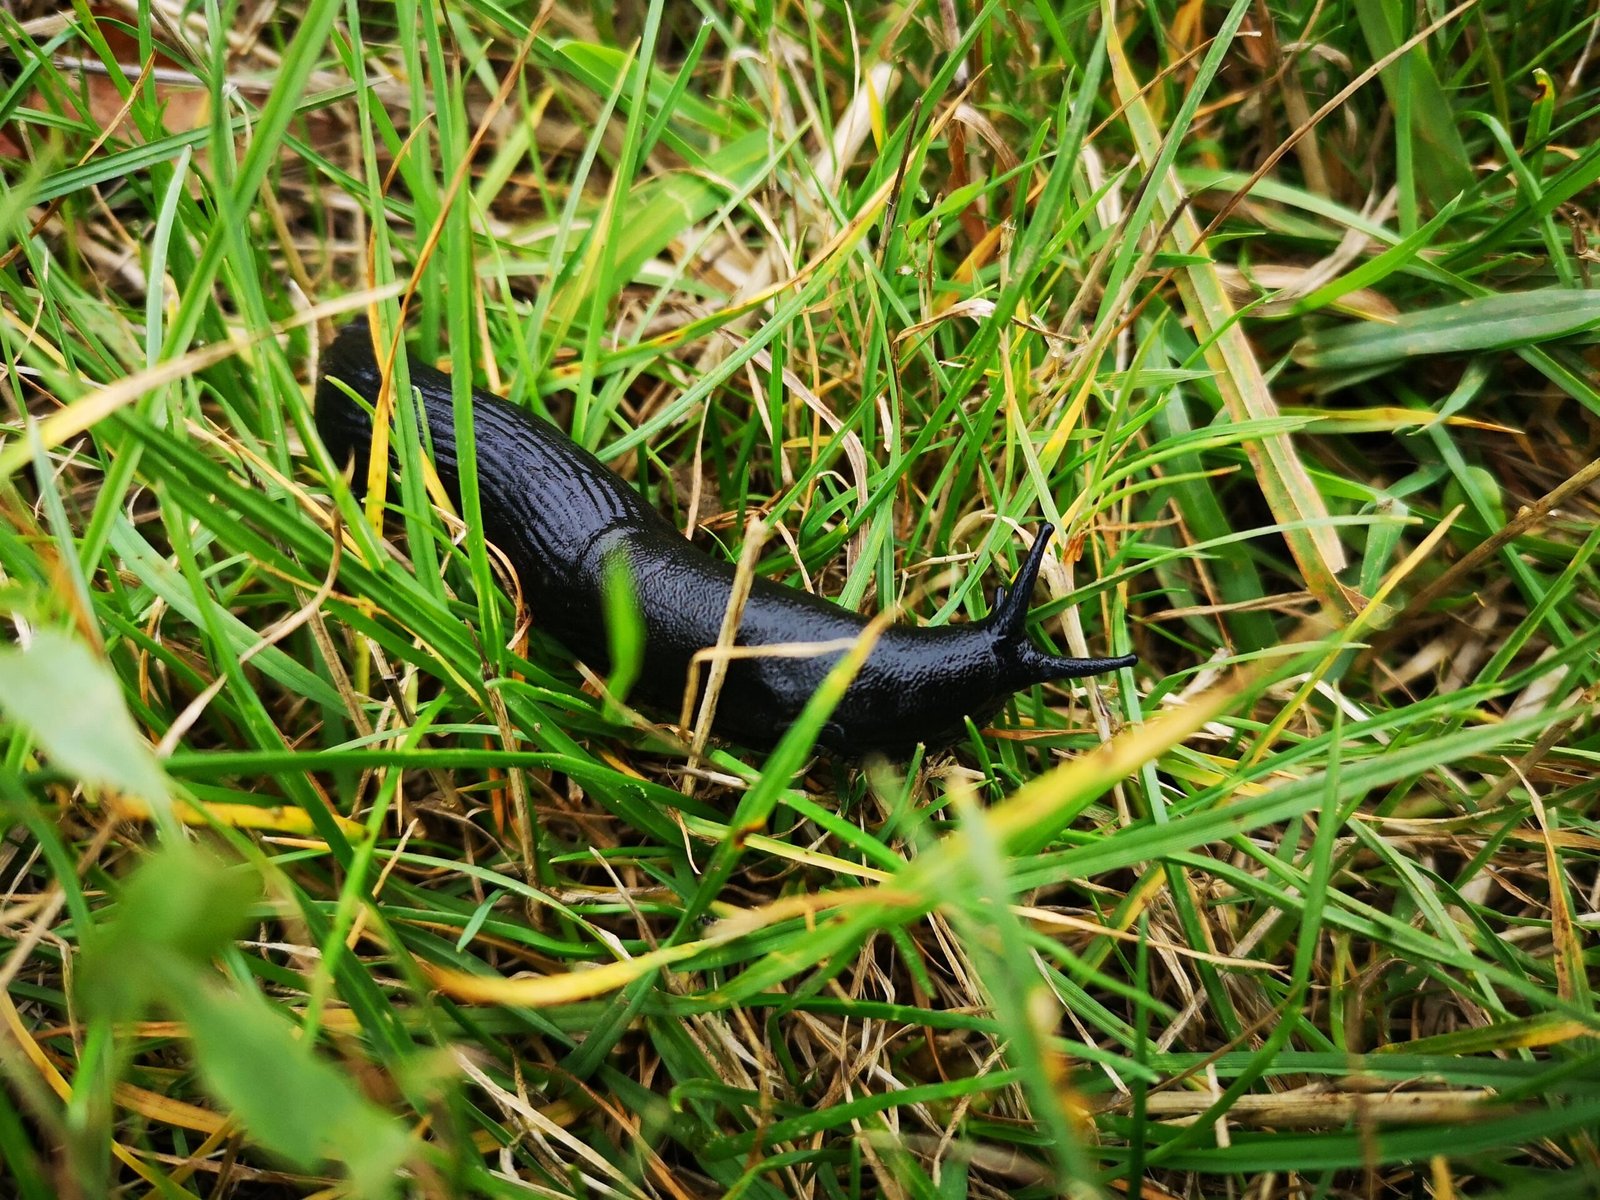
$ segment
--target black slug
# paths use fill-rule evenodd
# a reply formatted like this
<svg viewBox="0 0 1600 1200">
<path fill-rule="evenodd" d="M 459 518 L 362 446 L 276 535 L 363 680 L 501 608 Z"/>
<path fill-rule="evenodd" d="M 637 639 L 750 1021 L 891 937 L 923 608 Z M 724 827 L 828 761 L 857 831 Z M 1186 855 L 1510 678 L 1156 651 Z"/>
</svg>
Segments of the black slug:
<svg viewBox="0 0 1600 1200">
<path fill-rule="evenodd" d="M 596 669 L 606 669 L 609 652 L 601 593 L 608 557 L 621 550 L 630 571 L 646 637 L 635 698 L 675 713 L 680 708 L 691 656 L 717 642 L 734 578 L 734 567 L 698 550 L 615 473 L 549 423 L 479 389 L 473 393 L 480 503 L 485 537 L 507 555 L 517 573 L 536 625 Z M 1135 656 L 1074 660 L 1040 651 L 1024 634 L 1027 609 L 1051 529 L 1043 529 L 1010 590 L 999 589 L 991 615 L 984 620 L 938 627 L 895 625 L 885 629 L 820 736 L 822 746 L 846 757 L 906 753 L 919 742 L 934 746 L 962 737 L 965 717 L 983 725 L 1017 690 L 1046 681 L 1095 675 L 1132 665 Z M 789 727 L 842 651 L 802 657 L 760 657 L 732 661 L 718 702 L 714 730 L 719 735 L 756 748 L 772 747 Z M 381 385 L 367 322 L 347 325 L 326 353 L 315 404 L 318 431 L 336 463 L 354 458 L 356 487 L 362 486 L 370 452 L 371 416 L 331 379 L 373 403 Z M 838 641 L 859 635 L 867 619 L 816 596 L 757 578 L 744 610 L 736 641 L 745 647 Z M 421 401 L 438 476 L 453 499 L 459 496 L 450 380 L 436 370 L 413 362 L 409 378 Z"/>
</svg>

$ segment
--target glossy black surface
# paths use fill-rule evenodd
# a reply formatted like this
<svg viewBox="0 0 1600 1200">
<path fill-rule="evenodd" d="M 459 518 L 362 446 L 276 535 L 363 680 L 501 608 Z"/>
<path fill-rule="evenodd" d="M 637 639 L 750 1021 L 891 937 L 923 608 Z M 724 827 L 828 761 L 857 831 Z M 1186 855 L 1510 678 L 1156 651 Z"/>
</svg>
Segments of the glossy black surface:
<svg viewBox="0 0 1600 1200">
<path fill-rule="evenodd" d="M 619 551 L 627 558 L 646 632 L 643 668 L 632 696 L 675 715 L 680 709 L 691 655 L 717 642 L 735 570 L 694 547 L 622 479 L 551 424 L 478 389 L 473 410 L 484 534 L 514 563 L 536 628 L 552 635 L 595 669 L 607 669 L 608 643 L 601 588 L 608 556 Z M 919 742 L 936 745 L 962 737 L 966 716 L 981 724 L 994 716 L 1012 693 L 1037 682 L 1094 675 L 1134 664 L 1136 658 L 1069 659 L 1042 653 L 1024 634 L 1026 611 L 1050 530 L 1042 530 L 1011 591 L 997 594 L 995 611 L 983 621 L 934 628 L 894 625 L 884 632 L 822 733 L 822 745 L 847 756 L 906 753 Z M 781 738 L 843 650 L 818 655 L 733 661 L 718 703 L 715 732 L 740 743 L 766 749 Z M 364 479 L 372 429 L 369 415 L 329 380 L 337 379 L 371 403 L 381 382 L 366 324 L 347 325 L 326 355 L 315 407 L 318 429 L 336 463 L 355 458 L 357 487 Z M 756 580 L 736 640 L 748 647 L 832 641 L 859 636 L 867 619 L 808 593 Z M 450 380 L 437 371 L 413 362 L 409 375 L 425 416 L 439 477 L 453 497 L 459 495 Z"/>
</svg>

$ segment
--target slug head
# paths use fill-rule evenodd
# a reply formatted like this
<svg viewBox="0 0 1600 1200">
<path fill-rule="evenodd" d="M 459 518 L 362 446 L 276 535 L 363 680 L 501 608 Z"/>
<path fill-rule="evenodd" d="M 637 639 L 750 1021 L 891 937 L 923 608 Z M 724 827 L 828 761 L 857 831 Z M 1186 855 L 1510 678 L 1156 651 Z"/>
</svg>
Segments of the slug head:
<svg viewBox="0 0 1600 1200">
<path fill-rule="evenodd" d="M 854 758 L 875 751 L 899 757 L 920 742 L 933 747 L 963 739 L 968 718 L 980 727 L 994 717 L 1013 693 L 1041 682 L 1097 675 L 1135 664 L 1136 656 L 1088 659 L 1056 657 L 1037 648 L 1025 634 L 1028 606 L 1052 527 L 1043 527 L 1013 585 L 997 591 L 993 613 L 983 621 L 930 628 L 897 626 L 887 630 L 836 710 L 820 741 L 831 750 Z M 809 696 L 811 685 L 796 689 L 799 703 Z"/>
</svg>

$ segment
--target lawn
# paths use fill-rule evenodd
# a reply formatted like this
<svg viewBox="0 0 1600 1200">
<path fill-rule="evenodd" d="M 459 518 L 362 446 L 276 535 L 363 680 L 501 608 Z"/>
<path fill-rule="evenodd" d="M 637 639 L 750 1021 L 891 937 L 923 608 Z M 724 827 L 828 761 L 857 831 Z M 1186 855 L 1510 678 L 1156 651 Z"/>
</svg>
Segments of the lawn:
<svg viewBox="0 0 1600 1200">
<path fill-rule="evenodd" d="M 0 1193 L 52 1197 L 1197 1198 L 1588 1197 L 1600 1194 L 1600 829 L 1596 829 L 1600 510 L 1600 12 L 1575 0 L 1203 0 L 640 5 L 23 3 L 0 15 Z M 857 611 L 930 626 L 980 620 L 1052 524 L 1028 635 L 1055 655 L 1139 657 L 1102 678 L 1031 686 L 955 743 L 857 762 L 815 750 L 829 713 L 813 704 L 770 752 L 702 736 L 676 712 L 629 704 L 628 667 L 577 663 L 522 604 L 482 520 L 476 467 L 447 495 L 430 466 L 407 364 L 449 370 L 463 430 L 474 385 L 556 422 L 711 556 Z M 317 437 L 312 400 L 324 350 L 360 314 L 396 349 L 391 475 L 366 492 Z"/>
</svg>

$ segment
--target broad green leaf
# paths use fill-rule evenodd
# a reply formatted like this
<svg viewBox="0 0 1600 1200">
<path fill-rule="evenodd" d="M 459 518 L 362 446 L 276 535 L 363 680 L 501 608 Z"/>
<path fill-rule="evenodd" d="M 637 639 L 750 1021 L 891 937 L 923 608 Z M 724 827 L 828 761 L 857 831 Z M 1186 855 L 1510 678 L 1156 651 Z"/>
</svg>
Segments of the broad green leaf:
<svg viewBox="0 0 1600 1200">
<path fill-rule="evenodd" d="M 1480 352 L 1540 344 L 1587 331 L 1600 324 L 1600 290 L 1547 289 L 1535 291 L 1484 296 L 1456 304 L 1405 314 L 1391 324 L 1364 324 L 1342 327 L 1307 338 L 1296 350 L 1295 358 L 1310 369 L 1347 370 L 1373 367 L 1424 355 Z"/>
<path fill-rule="evenodd" d="M 177 841 L 145 861 L 127 881 L 112 919 L 86 937 L 78 984 L 89 1009 L 120 1021 L 143 1017 L 151 1004 L 210 970 L 209 962 L 237 937 L 249 905 L 260 899 L 260 880 L 245 868 L 227 865 L 186 842 Z"/>
<path fill-rule="evenodd" d="M 408 1152 L 409 1138 L 404 1125 L 362 1095 L 349 1076 L 321 1057 L 300 1037 L 296 1028 L 253 990 L 225 988 L 213 980 L 198 983 L 170 997 L 187 1024 L 204 1085 L 236 1118 L 255 1142 L 307 1171 L 328 1160 L 342 1165 L 348 1173 L 354 1196 L 383 1197 L 392 1194 L 395 1177 Z"/>
<path fill-rule="evenodd" d="M 291 1022 L 254 990 L 224 985 L 211 964 L 235 939 L 252 903 L 260 897 L 259 876 L 243 866 L 230 866 L 181 840 L 148 859 L 126 883 L 113 920 L 95 930 L 85 946 L 78 980 L 88 1011 L 120 1022 L 139 1018 L 157 1003 L 186 1022 L 204 1086 L 261 1146 L 307 1171 L 331 1161 L 346 1168 L 355 1196 L 386 1197 L 410 1143 L 404 1127 L 361 1095 L 346 1075 L 321 1058 Z"/>
<path fill-rule="evenodd" d="M 48 629 L 39 631 L 25 648 L 0 650 L 0 712 L 28 731 L 56 767 L 88 783 L 116 789 L 158 805 L 171 799 L 169 783 L 143 735 L 138 730 L 124 702 L 121 685 L 107 663 L 76 638 Z"/>
</svg>

